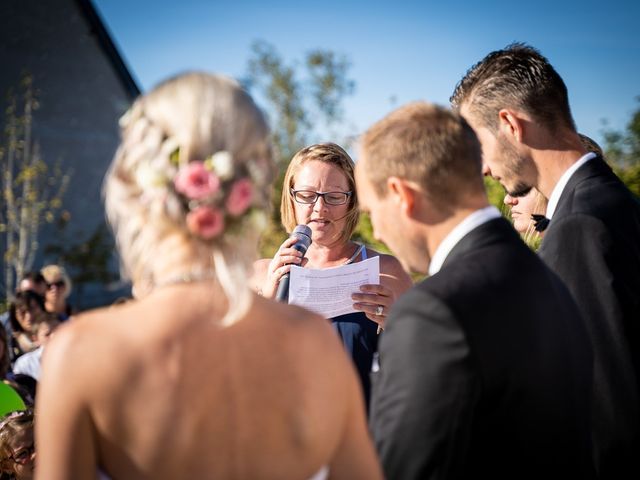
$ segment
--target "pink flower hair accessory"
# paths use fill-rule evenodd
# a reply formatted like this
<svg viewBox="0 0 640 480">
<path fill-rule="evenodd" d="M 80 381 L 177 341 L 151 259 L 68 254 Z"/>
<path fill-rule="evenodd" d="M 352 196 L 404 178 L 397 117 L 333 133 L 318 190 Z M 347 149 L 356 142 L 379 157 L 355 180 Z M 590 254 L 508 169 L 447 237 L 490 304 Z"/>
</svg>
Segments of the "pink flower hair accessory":
<svg viewBox="0 0 640 480">
<path fill-rule="evenodd" d="M 233 183 L 225 205 L 227 212 L 232 216 L 237 217 L 245 213 L 250 206 L 253 200 L 253 186 L 251 182 L 248 178 L 241 178 Z"/>
<path fill-rule="evenodd" d="M 181 193 L 190 200 L 201 200 L 212 196 L 220 189 L 220 179 L 212 172 L 206 168 L 204 162 L 198 161 L 193 161 L 180 168 L 174 180 L 174 185 L 177 192 Z"/>
<path fill-rule="evenodd" d="M 190 232 L 206 240 L 212 239 L 218 236 L 223 232 L 225 225 L 223 212 L 219 209 L 208 205 L 202 205 L 195 208 L 188 213 L 186 217 L 186 224 Z"/>
<path fill-rule="evenodd" d="M 258 229 L 264 229 L 263 212 L 253 206 L 256 201 L 255 182 L 261 184 L 259 174 L 263 174 L 262 169 L 256 167 L 259 162 L 249 160 L 238 165 L 229 151 L 219 151 L 202 160 L 185 161 L 180 154 L 180 148 L 176 147 L 169 155 L 169 162 L 172 172 L 157 168 L 152 165 L 140 165 L 134 177 L 141 190 L 140 198 L 152 207 L 157 206 L 157 212 L 178 220 L 183 217 L 188 231 L 193 235 L 204 240 L 211 240 L 221 236 L 225 230 L 232 235 L 240 234 L 246 224 Z"/>
</svg>

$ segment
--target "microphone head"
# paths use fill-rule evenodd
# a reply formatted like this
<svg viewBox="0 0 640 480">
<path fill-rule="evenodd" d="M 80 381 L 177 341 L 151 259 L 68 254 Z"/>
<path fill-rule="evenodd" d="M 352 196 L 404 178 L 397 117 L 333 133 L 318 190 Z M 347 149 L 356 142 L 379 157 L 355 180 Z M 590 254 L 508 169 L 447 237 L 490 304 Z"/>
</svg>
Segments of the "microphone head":
<svg viewBox="0 0 640 480">
<path fill-rule="evenodd" d="M 296 242 L 292 247 L 305 254 L 308 248 L 312 242 L 311 238 L 312 234 L 310 227 L 306 225 L 302 224 L 296 226 L 291 235 L 292 237 L 296 237 Z"/>
</svg>

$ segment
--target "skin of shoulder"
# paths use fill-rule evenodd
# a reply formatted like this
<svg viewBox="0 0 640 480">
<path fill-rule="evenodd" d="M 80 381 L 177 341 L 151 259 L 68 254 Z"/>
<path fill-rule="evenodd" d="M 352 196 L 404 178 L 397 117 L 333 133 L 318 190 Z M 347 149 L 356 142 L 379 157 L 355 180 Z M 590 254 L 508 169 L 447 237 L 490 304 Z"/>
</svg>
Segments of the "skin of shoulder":
<svg viewBox="0 0 640 480">
<path fill-rule="evenodd" d="M 254 262 L 253 267 L 253 273 L 249 281 L 250 286 L 254 291 L 258 291 L 262 286 L 265 280 L 267 275 L 268 269 L 271 259 L 269 258 L 263 258 L 265 259 L 260 259 Z"/>
<path fill-rule="evenodd" d="M 98 453 L 104 446 L 101 438 L 105 417 L 113 417 L 114 403 L 119 403 L 120 421 L 132 428 L 136 420 L 131 411 L 134 405 L 140 406 L 140 391 L 148 387 L 147 377 L 152 374 L 143 362 L 156 359 L 153 352 L 172 330 L 152 325 L 169 323 L 163 318 L 154 318 L 152 323 L 141 321 L 142 308 L 133 303 L 80 315 L 74 322 L 61 328 L 48 344 L 43 367 L 43 381 L 37 398 L 41 421 L 37 425 L 40 464 L 47 466 L 46 479 L 89 478 L 94 476 Z M 379 467 L 367 432 L 363 401 L 354 369 L 328 321 L 299 307 L 281 304 L 255 295 L 253 304 L 246 318 L 228 329 L 236 329 L 234 335 L 261 346 L 259 356 L 266 369 L 260 374 L 269 378 L 270 366 L 286 363 L 294 377 L 274 378 L 284 389 L 287 382 L 300 389 L 292 398 L 304 399 L 305 423 L 316 433 L 301 465 L 328 463 L 336 478 L 379 478 Z M 270 350 L 274 359 L 265 358 L 267 346 L 278 340 L 277 351 Z M 144 351 L 138 348 L 141 334 L 150 337 Z M 131 376 L 141 374 L 137 388 L 131 392 Z M 155 301 L 150 304 L 159 310 L 164 306 Z M 281 410 L 268 424 L 275 421 L 283 414 Z M 255 398 L 255 393 L 246 391 L 247 398 Z M 137 319 L 148 329 L 134 324 Z M 199 392 L 208 398 L 208 390 Z M 260 407 L 255 407 L 256 413 L 259 419 Z M 162 424 L 162 412 L 156 420 Z M 281 440 L 281 433 L 273 438 Z M 258 438 L 255 448 L 259 448 L 260 442 Z M 147 404 L 153 413 L 153 404 Z"/>
<path fill-rule="evenodd" d="M 380 259 L 380 271 L 381 283 L 391 289 L 398 296 L 406 291 L 414 285 L 411 278 L 403 268 L 399 260 L 392 255 L 380 253 L 367 247 L 367 257 L 378 256 Z"/>
<path fill-rule="evenodd" d="M 38 422 L 36 422 L 36 436 L 38 444 L 38 462 L 47 465 L 47 472 L 36 469 L 36 478 L 45 478 L 53 480 L 68 478 L 91 478 L 95 477 L 96 446 L 94 442 L 91 412 L 92 398 L 98 397 L 109 382 L 108 377 L 115 375 L 119 368 L 114 364 L 109 375 L 109 369 L 100 369 L 100 362 L 110 360 L 116 362 L 123 361 L 120 355 L 102 355 L 104 346 L 109 343 L 108 335 L 97 335 L 96 324 L 102 314 L 97 312 L 77 316 L 72 322 L 60 327 L 48 343 L 43 355 L 43 372 L 39 384 L 36 408 L 38 412 Z M 71 457 L 65 456 L 64 452 L 74 452 Z M 99 368 L 105 375 L 95 375 Z"/>
<path fill-rule="evenodd" d="M 355 369 L 338 338 L 327 320 L 300 307 L 277 303 L 279 319 L 298 326 L 301 330 L 300 334 L 308 339 L 301 345 L 312 356 L 317 356 L 319 361 L 316 367 L 329 373 L 329 377 L 319 376 L 318 381 L 332 382 L 342 390 L 334 393 L 334 407 L 340 405 L 343 421 L 338 443 L 334 445 L 329 468 L 332 478 L 349 480 L 354 478 L 383 479 L 383 474 L 367 426 L 364 400 Z"/>
</svg>

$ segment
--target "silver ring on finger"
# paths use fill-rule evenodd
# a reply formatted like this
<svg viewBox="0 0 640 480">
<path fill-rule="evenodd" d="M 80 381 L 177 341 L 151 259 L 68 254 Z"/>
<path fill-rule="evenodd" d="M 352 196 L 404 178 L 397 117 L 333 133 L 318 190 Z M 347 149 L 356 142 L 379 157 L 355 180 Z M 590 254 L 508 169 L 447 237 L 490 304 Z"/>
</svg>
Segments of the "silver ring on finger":
<svg viewBox="0 0 640 480">
<path fill-rule="evenodd" d="M 378 316 L 382 316 L 384 310 L 384 306 L 382 305 L 378 305 L 376 309 L 375 314 Z"/>
</svg>

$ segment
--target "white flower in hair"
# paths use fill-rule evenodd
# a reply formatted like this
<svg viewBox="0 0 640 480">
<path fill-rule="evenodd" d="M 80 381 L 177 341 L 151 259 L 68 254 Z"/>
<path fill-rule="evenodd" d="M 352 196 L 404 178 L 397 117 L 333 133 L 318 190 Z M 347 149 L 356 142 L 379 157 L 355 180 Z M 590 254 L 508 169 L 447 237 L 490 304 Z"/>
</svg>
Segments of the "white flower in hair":
<svg viewBox="0 0 640 480">
<path fill-rule="evenodd" d="M 267 227 L 268 223 L 267 216 L 264 211 L 256 210 L 252 210 L 250 218 L 254 228 L 260 232 L 264 231 Z"/>
<path fill-rule="evenodd" d="M 160 190 L 164 191 L 166 188 L 167 178 L 162 172 L 152 167 L 152 165 L 146 164 L 139 165 L 135 173 L 136 181 L 142 190 L 149 192 L 155 190 Z"/>
<path fill-rule="evenodd" d="M 234 173 L 233 156 L 227 151 L 219 151 L 214 154 L 210 157 L 211 167 L 217 176 L 223 181 L 225 181 L 233 177 Z"/>
<path fill-rule="evenodd" d="M 266 183 L 267 169 L 265 165 L 255 160 L 247 161 L 247 168 L 249 173 L 251 177 L 258 185 L 262 185 Z"/>
</svg>

